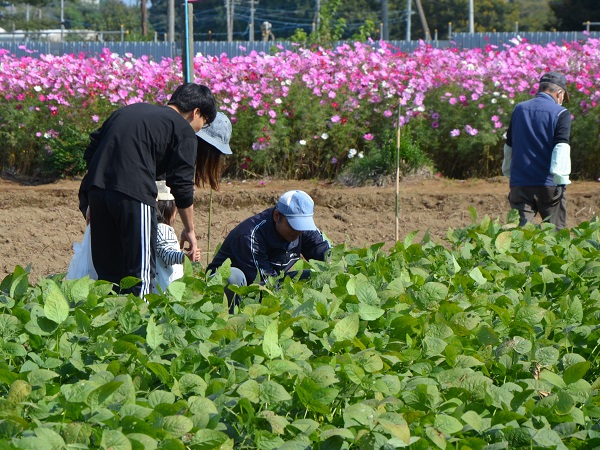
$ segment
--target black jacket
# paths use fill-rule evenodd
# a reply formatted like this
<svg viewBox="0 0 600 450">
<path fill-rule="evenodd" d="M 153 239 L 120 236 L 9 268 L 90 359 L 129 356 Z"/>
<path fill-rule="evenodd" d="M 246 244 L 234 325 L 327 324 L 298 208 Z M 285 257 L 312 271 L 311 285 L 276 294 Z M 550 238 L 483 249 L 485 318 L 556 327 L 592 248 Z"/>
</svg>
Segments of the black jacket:
<svg viewBox="0 0 600 450">
<path fill-rule="evenodd" d="M 261 282 L 270 276 L 278 276 L 290 269 L 302 256 L 306 259 L 324 260 L 327 252 L 331 248 L 330 244 L 319 230 L 313 231 L 304 231 L 299 238 L 292 242 L 285 241 L 276 231 L 273 216 L 274 206 L 241 222 L 229 233 L 218 252 L 207 268 L 208 271 L 213 271 L 220 267 L 227 258 L 231 258 L 232 266 L 241 270 L 244 274 L 248 283 L 254 282 L 259 273 Z"/>
<path fill-rule="evenodd" d="M 193 204 L 195 166 L 197 150 L 197 138 L 190 124 L 176 111 L 170 107 L 139 103 L 123 107 L 112 113 L 99 129 L 90 134 L 90 143 L 84 154 L 88 169 L 80 187 L 80 203 L 85 201 L 87 191 L 93 187 L 121 192 L 145 204 L 155 205 L 157 193 L 156 182 L 157 175 L 166 174 L 167 185 L 171 188 L 177 207 L 186 208 Z"/>
</svg>

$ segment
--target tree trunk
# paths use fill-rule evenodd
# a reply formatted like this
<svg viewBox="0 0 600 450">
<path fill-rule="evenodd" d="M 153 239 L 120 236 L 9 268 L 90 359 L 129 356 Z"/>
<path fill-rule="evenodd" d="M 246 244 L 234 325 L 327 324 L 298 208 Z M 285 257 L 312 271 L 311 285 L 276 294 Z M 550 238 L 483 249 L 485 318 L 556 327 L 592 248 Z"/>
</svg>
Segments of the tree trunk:
<svg viewBox="0 0 600 450">
<path fill-rule="evenodd" d="M 141 32 L 144 37 L 148 35 L 147 18 L 147 1 L 145 0 L 141 0 Z"/>
</svg>

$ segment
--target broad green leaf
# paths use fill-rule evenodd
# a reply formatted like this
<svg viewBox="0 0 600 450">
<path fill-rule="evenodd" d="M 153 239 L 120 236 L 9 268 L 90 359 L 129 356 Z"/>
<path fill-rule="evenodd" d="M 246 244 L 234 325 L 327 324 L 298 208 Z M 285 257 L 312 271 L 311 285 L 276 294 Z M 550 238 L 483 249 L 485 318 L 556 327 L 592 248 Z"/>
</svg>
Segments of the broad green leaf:
<svg viewBox="0 0 600 450">
<path fill-rule="evenodd" d="M 148 320 L 148 324 L 146 330 L 146 341 L 151 349 L 153 350 L 157 349 L 164 341 L 164 337 L 163 334 L 162 327 L 156 325 L 154 319 L 154 314 Z"/>
<path fill-rule="evenodd" d="M 167 292 L 173 297 L 175 301 L 180 302 L 181 302 L 186 288 L 186 284 L 180 281 L 173 281 L 175 282 L 171 282 L 167 288 Z"/>
<path fill-rule="evenodd" d="M 377 319 L 382 316 L 385 312 L 384 310 L 376 306 L 371 305 L 366 303 L 360 303 L 358 306 L 358 314 L 361 319 L 367 321 L 372 321 Z"/>
<path fill-rule="evenodd" d="M 260 394 L 260 398 L 263 402 L 270 403 L 278 403 L 284 401 L 290 400 L 291 396 L 282 385 L 276 382 L 271 380 L 267 380 L 259 385 Z"/>
<path fill-rule="evenodd" d="M 373 428 L 374 422 L 375 412 L 372 407 L 364 403 L 357 403 L 345 407 L 343 413 L 344 425 L 347 429 L 356 426 L 365 426 L 369 428 Z"/>
<path fill-rule="evenodd" d="M 313 381 L 305 378 L 301 383 L 296 386 L 296 392 L 302 403 L 309 409 L 322 414 L 330 414 L 331 412 L 329 405 L 335 401 L 339 392 L 339 389 L 329 388 L 321 388 Z"/>
<path fill-rule="evenodd" d="M 8 393 L 7 400 L 15 404 L 23 402 L 28 398 L 32 391 L 32 386 L 27 382 L 23 380 L 15 380 L 11 385 Z"/>
<path fill-rule="evenodd" d="M 426 336 L 423 340 L 425 347 L 425 353 L 427 357 L 430 357 L 440 355 L 444 350 L 447 345 L 447 342 L 441 339 L 433 337 Z"/>
<path fill-rule="evenodd" d="M 310 375 L 310 378 L 320 387 L 326 387 L 330 385 L 339 382 L 335 372 L 334 368 L 328 365 L 323 365 L 325 366 L 320 366 L 314 369 Z"/>
<path fill-rule="evenodd" d="M 539 379 L 547 381 L 553 385 L 562 388 L 566 387 L 566 383 L 560 375 L 554 373 L 549 370 L 542 370 L 539 375 Z"/>
<path fill-rule="evenodd" d="M 500 253 L 505 253 L 510 250 L 512 239 L 512 232 L 508 231 L 504 231 L 499 234 L 496 238 L 495 243 L 496 250 Z"/>
<path fill-rule="evenodd" d="M 571 384 L 578 381 L 583 378 L 589 369 L 590 369 L 591 365 L 588 361 L 579 362 L 574 364 L 570 366 L 566 369 L 563 374 L 563 379 L 566 384 Z"/>
<path fill-rule="evenodd" d="M 356 354 L 354 357 L 355 362 L 367 372 L 370 373 L 374 373 L 382 370 L 384 366 L 383 361 L 380 356 L 375 350 L 367 349 Z"/>
<path fill-rule="evenodd" d="M 481 286 L 488 282 L 487 281 L 487 280 L 483 275 L 479 267 L 476 267 L 469 271 L 469 275 L 477 284 L 477 285 Z"/>
<path fill-rule="evenodd" d="M 92 433 L 92 428 L 89 424 L 78 422 L 70 422 L 65 425 L 63 433 L 64 439 L 66 444 L 82 444 L 89 445 L 90 441 L 90 437 Z"/>
<path fill-rule="evenodd" d="M 193 393 L 200 396 L 204 396 L 206 392 L 207 387 L 207 383 L 199 375 L 195 374 L 184 374 L 179 380 L 179 387 L 182 395 L 186 396 Z"/>
<path fill-rule="evenodd" d="M 257 414 L 257 417 L 267 420 L 271 428 L 272 432 L 279 435 L 284 434 L 286 428 L 289 424 L 288 420 L 281 416 L 277 415 L 272 411 L 268 410 L 263 410 Z"/>
<path fill-rule="evenodd" d="M 533 441 L 541 447 L 548 448 L 554 448 L 558 450 L 562 450 L 566 448 L 563 443 L 561 438 L 556 431 L 547 428 L 538 430 L 533 436 Z"/>
<path fill-rule="evenodd" d="M 112 396 L 122 384 L 122 382 L 111 381 L 107 383 L 100 386 L 90 393 L 84 402 L 93 410 L 97 410 L 100 406 L 106 406 Z"/>
<path fill-rule="evenodd" d="M 442 431 L 437 429 L 433 427 L 425 427 L 425 433 L 428 438 L 439 448 L 443 450 L 446 449 L 447 442 Z"/>
<path fill-rule="evenodd" d="M 559 350 L 551 346 L 542 347 L 535 351 L 535 358 L 539 363 L 540 365 L 545 366 L 551 366 L 555 365 L 558 361 L 559 355 Z"/>
<path fill-rule="evenodd" d="M 190 443 L 192 444 L 194 449 L 201 450 L 212 450 L 218 448 L 229 440 L 228 436 L 224 432 L 208 429 L 203 429 L 196 432 Z"/>
<path fill-rule="evenodd" d="M 146 367 L 156 375 L 161 381 L 163 383 L 167 384 L 171 378 L 169 373 L 165 367 L 161 364 L 153 362 L 146 363 Z"/>
<path fill-rule="evenodd" d="M 163 417 L 163 421 L 162 425 L 164 430 L 174 437 L 179 438 L 193 429 L 193 422 L 187 417 L 180 415 L 172 415 L 172 416 Z"/>
<path fill-rule="evenodd" d="M 336 323 L 333 329 L 331 334 L 335 341 L 338 342 L 349 340 L 353 340 L 357 334 L 359 330 L 359 318 L 358 314 L 354 313 L 345 317 Z"/>
<path fill-rule="evenodd" d="M 146 434 L 140 433 L 130 433 L 126 436 L 132 443 L 132 448 L 136 450 L 139 448 L 141 450 L 155 450 L 158 448 L 158 444 L 157 440 L 150 436 Z"/>
<path fill-rule="evenodd" d="M 443 414 L 439 414 L 435 416 L 434 426 L 445 434 L 450 435 L 457 433 L 462 430 L 463 426 L 461 422 L 457 419 L 451 416 Z"/>
<path fill-rule="evenodd" d="M 464 413 L 461 417 L 462 420 L 470 426 L 476 431 L 479 432 L 483 431 L 483 422 L 482 418 L 479 414 L 472 410 L 471 410 Z"/>
<path fill-rule="evenodd" d="M 160 390 L 156 390 L 151 392 L 148 397 L 148 402 L 150 406 L 154 408 L 158 405 L 163 404 L 173 404 L 176 398 L 175 395 L 170 392 Z"/>
<path fill-rule="evenodd" d="M 555 405 L 557 414 L 563 415 L 569 413 L 575 404 L 574 400 L 565 390 L 560 390 L 557 395 L 558 399 Z"/>
<path fill-rule="evenodd" d="M 47 279 L 42 284 L 42 292 L 44 304 L 44 309 L 45 317 L 58 324 L 61 324 L 68 318 L 70 309 L 67 301 L 59 286 L 54 281 Z"/>
<path fill-rule="evenodd" d="M 30 384 L 34 386 L 44 385 L 48 381 L 59 376 L 59 374 L 53 371 L 45 369 L 35 369 L 28 373 L 27 377 Z"/>
<path fill-rule="evenodd" d="M 569 324 L 578 324 L 582 322 L 584 314 L 582 304 L 579 298 L 575 296 L 569 303 L 568 309 L 566 313 L 566 317 L 565 318 Z"/>
<path fill-rule="evenodd" d="M 278 327 L 279 323 L 278 320 L 273 320 L 267 327 L 265 331 L 263 343 L 263 351 L 266 357 L 271 360 L 282 356 L 282 350 L 279 344 L 279 340 Z"/>
<path fill-rule="evenodd" d="M 252 379 L 251 380 L 247 380 L 238 387 L 237 392 L 242 398 L 246 398 L 253 403 L 256 403 L 260 401 L 260 388 L 258 382 Z"/>
<path fill-rule="evenodd" d="M 359 274 L 356 279 L 356 295 L 360 303 L 374 306 L 378 306 L 380 302 L 375 289 L 367 278 L 363 275 Z"/>
<path fill-rule="evenodd" d="M 41 427 L 37 427 L 34 432 L 35 432 L 36 436 L 42 439 L 47 443 L 51 445 L 51 448 L 56 449 L 61 449 L 65 447 L 65 442 L 63 438 L 55 431 L 49 428 Z"/>
<path fill-rule="evenodd" d="M 104 450 L 132 450 L 132 445 L 128 438 L 120 431 L 106 429 L 102 431 L 102 436 L 100 444 L 100 448 Z"/>
</svg>

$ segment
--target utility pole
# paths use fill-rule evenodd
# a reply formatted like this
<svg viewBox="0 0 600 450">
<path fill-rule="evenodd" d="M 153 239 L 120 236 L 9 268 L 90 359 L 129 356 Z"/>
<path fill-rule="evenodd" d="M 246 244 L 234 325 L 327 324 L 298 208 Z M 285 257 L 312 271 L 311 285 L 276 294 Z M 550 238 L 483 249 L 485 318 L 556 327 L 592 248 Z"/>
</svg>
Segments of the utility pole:
<svg viewBox="0 0 600 450">
<path fill-rule="evenodd" d="M 228 42 L 232 42 L 233 41 L 234 7 L 234 0 L 225 0 L 226 13 L 227 17 L 227 30 Z"/>
<path fill-rule="evenodd" d="M 316 26 L 315 28 L 317 33 L 321 32 L 320 31 L 320 17 L 321 1 L 319 0 L 317 0 L 316 7 L 315 18 Z"/>
<path fill-rule="evenodd" d="M 166 39 L 170 42 L 175 42 L 175 0 L 168 0 L 168 39 Z"/>
<path fill-rule="evenodd" d="M 254 22 L 255 6 L 258 2 L 258 0 L 250 0 L 251 14 L 250 18 L 249 31 L 249 40 L 250 42 L 254 42 Z"/>
<path fill-rule="evenodd" d="M 382 8 L 382 10 L 383 36 L 382 36 L 385 41 L 389 40 L 389 29 L 388 8 L 388 0 L 381 0 Z"/>
<path fill-rule="evenodd" d="M 474 0 L 469 0 L 469 9 L 468 13 L 469 27 L 469 32 L 470 34 L 474 34 Z"/>
<path fill-rule="evenodd" d="M 431 36 L 427 22 L 421 2 L 421 0 L 415 0 L 415 1 L 420 18 L 421 22 L 424 32 L 425 36 L 425 40 L 431 40 Z"/>
<path fill-rule="evenodd" d="M 60 15 L 61 35 L 61 42 L 64 41 L 64 32 L 65 28 L 64 23 L 64 0 L 61 0 L 60 3 Z"/>
<path fill-rule="evenodd" d="M 147 23 L 147 4 L 146 0 L 141 0 L 141 30 L 142 36 L 147 36 L 148 32 Z"/>
<path fill-rule="evenodd" d="M 407 0 L 407 11 L 406 16 L 407 14 L 406 25 L 406 36 L 405 40 L 407 41 L 411 41 L 411 27 L 412 7 L 412 0 Z"/>
</svg>

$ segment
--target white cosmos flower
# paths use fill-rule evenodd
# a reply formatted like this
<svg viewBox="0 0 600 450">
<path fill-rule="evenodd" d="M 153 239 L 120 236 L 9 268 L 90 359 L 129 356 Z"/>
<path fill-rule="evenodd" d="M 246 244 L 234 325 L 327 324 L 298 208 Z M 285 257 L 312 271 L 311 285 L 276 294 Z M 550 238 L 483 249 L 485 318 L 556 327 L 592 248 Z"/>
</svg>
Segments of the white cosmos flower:
<svg viewBox="0 0 600 450">
<path fill-rule="evenodd" d="M 359 152 L 357 156 L 359 157 L 357 158 L 364 158 L 364 154 L 361 150 L 361 152 Z"/>
<path fill-rule="evenodd" d="M 348 152 L 348 158 L 351 159 L 357 154 L 357 150 L 353 148 L 350 148 Z"/>
<path fill-rule="evenodd" d="M 281 104 L 282 102 L 283 101 L 279 98 L 278 98 L 273 101 L 277 104 Z"/>
<path fill-rule="evenodd" d="M 327 133 L 323 133 L 321 136 L 321 137 L 323 140 L 327 140 L 329 136 Z"/>
<path fill-rule="evenodd" d="M 42 89 L 42 87 L 38 85 L 34 86 L 34 90 L 37 92 L 40 92 Z"/>
<path fill-rule="evenodd" d="M 300 140 L 298 143 L 303 146 L 307 145 L 306 144 L 306 140 Z"/>
</svg>

